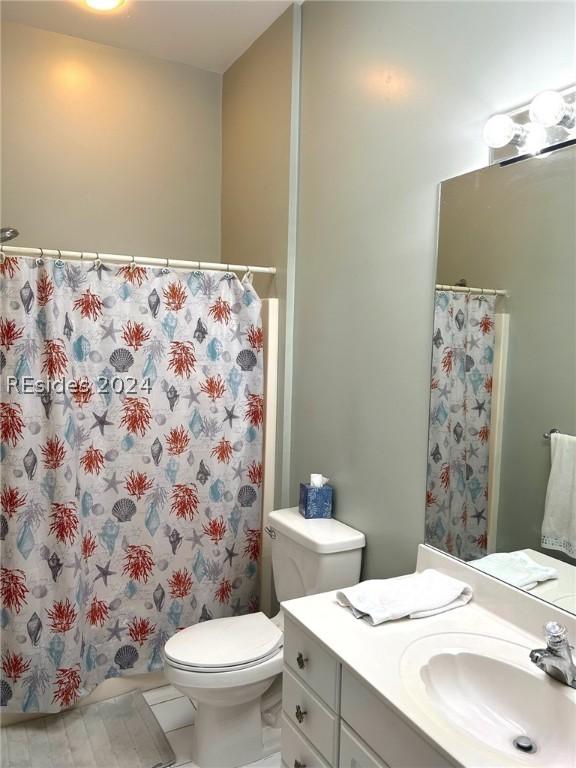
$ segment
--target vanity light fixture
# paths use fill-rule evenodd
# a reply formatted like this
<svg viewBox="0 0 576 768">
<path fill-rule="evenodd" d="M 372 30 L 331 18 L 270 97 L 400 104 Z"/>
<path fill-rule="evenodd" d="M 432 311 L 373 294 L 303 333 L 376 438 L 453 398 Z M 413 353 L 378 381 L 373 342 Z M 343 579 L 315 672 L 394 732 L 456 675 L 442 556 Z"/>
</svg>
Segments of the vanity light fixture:
<svg viewBox="0 0 576 768">
<path fill-rule="evenodd" d="M 126 0 L 84 0 L 85 5 L 88 6 L 89 9 L 100 12 L 108 12 L 113 11 L 117 9 L 124 4 Z"/>
<path fill-rule="evenodd" d="M 529 114 L 531 120 L 545 127 L 561 126 L 570 130 L 576 126 L 576 107 L 566 101 L 562 94 L 553 90 L 548 90 L 540 93 L 534 98 L 530 105 Z"/>
<path fill-rule="evenodd" d="M 492 149 L 500 149 L 510 144 L 520 148 L 529 154 L 536 154 L 546 145 L 547 133 L 545 127 L 539 123 L 531 122 L 524 125 L 516 122 L 508 115 L 500 114 L 491 117 L 487 122 L 484 128 L 483 135 L 485 143 Z"/>
</svg>

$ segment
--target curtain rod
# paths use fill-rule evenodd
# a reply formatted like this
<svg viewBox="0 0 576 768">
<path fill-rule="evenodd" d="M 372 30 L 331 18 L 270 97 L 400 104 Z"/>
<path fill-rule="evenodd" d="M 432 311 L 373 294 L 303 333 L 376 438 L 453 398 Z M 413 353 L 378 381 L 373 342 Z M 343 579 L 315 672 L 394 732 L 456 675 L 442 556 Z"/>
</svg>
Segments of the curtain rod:
<svg viewBox="0 0 576 768">
<path fill-rule="evenodd" d="M 138 266 L 160 267 L 190 270 L 209 270 L 233 272 L 250 272 L 256 274 L 276 274 L 276 267 L 271 267 L 240 265 L 228 263 L 181 260 L 176 259 L 148 257 L 134 257 L 127 255 L 47 249 L 12 246 L 0 246 L 0 254 L 17 255 L 28 257 L 50 258 L 75 261 L 95 261 L 129 264 L 133 263 Z"/>
<path fill-rule="evenodd" d="M 436 284 L 436 290 L 450 291 L 458 293 L 464 293 L 476 295 L 494 295 L 498 296 L 509 297 L 509 293 L 505 290 L 472 287 L 452 285 L 448 285 Z"/>
</svg>

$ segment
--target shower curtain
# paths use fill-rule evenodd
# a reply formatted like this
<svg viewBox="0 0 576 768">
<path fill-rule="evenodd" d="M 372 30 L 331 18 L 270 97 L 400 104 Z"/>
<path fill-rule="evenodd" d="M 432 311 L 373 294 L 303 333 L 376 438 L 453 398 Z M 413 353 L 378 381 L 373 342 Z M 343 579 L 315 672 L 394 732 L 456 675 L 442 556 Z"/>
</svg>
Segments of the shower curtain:
<svg viewBox="0 0 576 768">
<path fill-rule="evenodd" d="M 427 542 L 464 560 L 474 560 L 486 554 L 487 542 L 488 477 L 492 381 L 495 334 L 495 296 L 474 295 L 458 292 L 436 291 L 433 340 L 428 465 L 425 522 Z"/>
<path fill-rule="evenodd" d="M 2 400 L 0 404 L 1 540 L 1 706 L 19 712 L 49 712 L 68 707 L 106 678 L 161 669 L 163 643 L 180 628 L 201 621 L 258 610 L 257 579 L 261 529 L 263 390 L 261 303 L 249 282 L 221 272 L 193 272 L 65 263 L 6 258 L 0 269 L 0 366 L 2 370 Z"/>
</svg>

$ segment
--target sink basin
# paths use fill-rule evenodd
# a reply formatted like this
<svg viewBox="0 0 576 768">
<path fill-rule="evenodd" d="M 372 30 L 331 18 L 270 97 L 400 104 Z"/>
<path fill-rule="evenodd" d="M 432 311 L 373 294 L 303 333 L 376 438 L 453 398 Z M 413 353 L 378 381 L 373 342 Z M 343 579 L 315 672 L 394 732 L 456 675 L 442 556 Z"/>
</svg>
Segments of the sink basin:
<svg viewBox="0 0 576 768">
<path fill-rule="evenodd" d="M 401 660 L 401 676 L 407 691 L 424 714 L 438 727 L 458 728 L 460 737 L 472 739 L 491 759 L 470 765 L 515 765 L 562 768 L 576 765 L 576 692 L 545 675 L 529 661 L 529 647 L 486 635 L 461 633 L 444 633 L 427 636 L 416 641 L 405 650 Z M 531 753 L 523 751 L 513 743 L 519 738 L 526 749 L 530 743 L 534 749 Z"/>
</svg>

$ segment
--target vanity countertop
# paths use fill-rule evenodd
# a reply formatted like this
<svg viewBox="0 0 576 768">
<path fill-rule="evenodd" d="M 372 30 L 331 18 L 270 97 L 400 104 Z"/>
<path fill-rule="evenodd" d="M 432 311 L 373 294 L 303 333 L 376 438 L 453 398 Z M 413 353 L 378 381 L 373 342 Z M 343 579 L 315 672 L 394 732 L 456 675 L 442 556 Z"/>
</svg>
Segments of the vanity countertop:
<svg viewBox="0 0 576 768">
<path fill-rule="evenodd" d="M 411 693 L 402 671 L 402 658 L 408 648 L 417 641 L 429 635 L 452 633 L 495 638 L 521 646 L 526 652 L 525 672 L 540 677 L 543 685 L 555 687 L 552 695 L 571 697 L 576 704 L 576 691 L 560 684 L 545 675 L 528 660 L 529 651 L 544 645 L 542 637 L 533 635 L 483 607 L 476 598 L 463 607 L 422 619 L 404 619 L 373 626 L 360 619 L 355 619 L 350 611 L 336 603 L 335 591 L 287 601 L 282 604 L 285 615 L 313 635 L 333 654 L 403 719 L 456 765 L 502 767 L 502 753 L 491 750 L 489 746 L 473 739 L 442 717 L 434 715 L 434 708 Z M 517 762 L 513 760 L 510 765 L 528 766 L 527 756 L 519 754 Z M 515 590 L 509 594 L 511 602 L 522 595 Z"/>
</svg>

